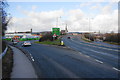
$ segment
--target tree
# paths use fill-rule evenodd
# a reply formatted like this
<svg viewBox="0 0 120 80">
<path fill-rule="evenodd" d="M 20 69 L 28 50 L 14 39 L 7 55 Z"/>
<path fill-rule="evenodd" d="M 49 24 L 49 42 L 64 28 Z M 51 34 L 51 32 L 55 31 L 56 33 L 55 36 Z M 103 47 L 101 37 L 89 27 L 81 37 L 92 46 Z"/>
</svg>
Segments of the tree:
<svg viewBox="0 0 120 80">
<path fill-rule="evenodd" d="M 5 31 L 7 30 L 7 26 L 10 20 L 10 18 L 7 17 L 8 16 L 8 13 L 6 12 L 6 9 L 8 6 L 7 2 L 5 0 L 0 0 L 0 30 L 2 30 L 0 34 L 2 33 L 2 35 L 1 36 L 4 36 L 5 35 Z M 5 48 L 6 48 L 6 43 L 2 40 L 2 51 L 4 51 Z M 1 29 L 2 28 L 2 29 Z"/>
<path fill-rule="evenodd" d="M 11 19 L 7 17 L 8 15 L 7 11 L 6 13 L 6 8 L 9 6 L 5 0 L 0 0 L 0 26 L 2 29 L 2 36 L 6 35 L 5 34 L 6 29 L 7 31 L 7 26 L 10 20 Z"/>
</svg>

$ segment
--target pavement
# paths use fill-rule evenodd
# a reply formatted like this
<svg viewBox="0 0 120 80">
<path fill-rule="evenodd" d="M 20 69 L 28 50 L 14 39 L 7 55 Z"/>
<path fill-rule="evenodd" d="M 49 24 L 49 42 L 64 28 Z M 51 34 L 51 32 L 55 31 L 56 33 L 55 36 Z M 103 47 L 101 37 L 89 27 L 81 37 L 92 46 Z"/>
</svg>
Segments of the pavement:
<svg viewBox="0 0 120 80">
<path fill-rule="evenodd" d="M 37 76 L 35 72 L 34 68 L 31 62 L 30 61 L 23 52 L 18 49 L 14 47 L 10 46 L 13 50 L 14 55 L 13 56 L 14 64 L 13 62 L 13 67 L 11 75 L 11 78 L 37 78 Z"/>
</svg>

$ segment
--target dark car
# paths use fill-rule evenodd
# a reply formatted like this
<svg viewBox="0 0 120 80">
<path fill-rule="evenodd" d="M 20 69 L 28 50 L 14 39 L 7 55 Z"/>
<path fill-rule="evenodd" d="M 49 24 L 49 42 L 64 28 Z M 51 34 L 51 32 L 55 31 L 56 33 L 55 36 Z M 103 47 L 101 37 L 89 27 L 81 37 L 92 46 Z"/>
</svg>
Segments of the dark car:
<svg viewBox="0 0 120 80">
<path fill-rule="evenodd" d="M 70 39 L 70 37 L 66 37 L 69 39 Z"/>
</svg>

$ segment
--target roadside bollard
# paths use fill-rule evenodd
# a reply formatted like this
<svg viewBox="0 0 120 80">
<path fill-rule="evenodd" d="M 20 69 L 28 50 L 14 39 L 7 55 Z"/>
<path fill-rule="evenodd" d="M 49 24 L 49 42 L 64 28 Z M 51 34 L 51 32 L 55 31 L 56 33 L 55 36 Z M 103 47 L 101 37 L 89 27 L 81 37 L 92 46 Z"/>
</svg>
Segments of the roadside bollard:
<svg viewBox="0 0 120 80">
<path fill-rule="evenodd" d="M 62 47 L 64 44 L 64 42 L 62 40 L 61 43 Z"/>
</svg>

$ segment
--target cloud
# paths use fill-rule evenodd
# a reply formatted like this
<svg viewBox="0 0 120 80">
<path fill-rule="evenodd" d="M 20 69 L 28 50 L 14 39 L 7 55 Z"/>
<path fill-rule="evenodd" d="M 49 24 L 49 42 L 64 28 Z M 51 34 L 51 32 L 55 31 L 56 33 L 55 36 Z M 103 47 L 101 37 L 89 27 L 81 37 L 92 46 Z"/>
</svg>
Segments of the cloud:
<svg viewBox="0 0 120 80">
<path fill-rule="evenodd" d="M 98 9 L 98 11 L 101 7 L 100 3 L 98 3 L 95 5 L 90 7 L 91 10 L 94 10 Z"/>
<path fill-rule="evenodd" d="M 61 9 L 57 10 L 45 11 L 38 12 L 34 11 L 37 7 L 35 6 L 30 7 L 34 10 L 28 11 L 22 10 L 22 14 L 26 15 L 25 16 L 20 18 L 14 17 L 13 18 L 10 22 L 8 29 L 9 33 L 11 31 L 22 31 L 31 30 L 29 29 L 33 28 L 33 31 L 49 31 L 52 29 L 50 28 L 56 27 L 56 21 L 59 16 L 65 17 L 64 20 L 59 18 L 59 26 L 61 29 L 65 29 L 65 24 L 69 25 L 68 26 L 68 30 L 71 31 L 89 31 L 89 20 L 87 16 L 91 17 L 90 14 L 91 13 L 86 13 L 86 12 L 79 8 L 77 9 L 73 9 L 66 11 L 65 11 Z M 93 15 L 93 19 L 90 19 L 90 31 L 95 31 L 108 32 L 114 30 L 116 33 L 118 30 L 118 10 L 112 9 L 113 4 L 109 4 L 104 6 L 101 6 L 100 3 L 96 4 L 97 5 L 92 5 L 88 3 L 86 5 L 90 6 L 91 5 L 90 9 L 97 10 L 101 11 L 100 12 L 94 15 L 94 12 Z M 82 6 L 85 6 L 85 4 L 82 4 Z M 61 23 L 65 22 L 64 23 L 64 24 Z"/>
<path fill-rule="evenodd" d="M 85 3 L 81 3 L 80 6 L 80 7 L 84 7 L 89 6 L 93 3 L 90 2 L 83 2 Z"/>
<path fill-rule="evenodd" d="M 33 11 L 37 9 L 37 6 L 35 5 L 33 5 L 32 8 Z"/>
<path fill-rule="evenodd" d="M 57 10 L 53 11 L 39 12 L 29 11 L 23 12 L 26 17 L 20 18 L 13 17 L 13 18 L 10 22 L 10 24 L 13 24 L 10 26 L 12 26 L 12 30 L 11 29 L 11 27 L 9 27 L 8 28 L 9 31 L 13 31 L 17 30 L 15 31 L 25 31 L 31 29 L 32 27 L 34 31 L 46 31 L 51 30 L 52 27 L 56 27 L 53 25 L 57 24 L 54 22 L 56 22 L 56 18 L 63 15 L 64 14 L 63 10 Z"/>
</svg>

